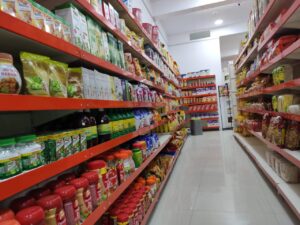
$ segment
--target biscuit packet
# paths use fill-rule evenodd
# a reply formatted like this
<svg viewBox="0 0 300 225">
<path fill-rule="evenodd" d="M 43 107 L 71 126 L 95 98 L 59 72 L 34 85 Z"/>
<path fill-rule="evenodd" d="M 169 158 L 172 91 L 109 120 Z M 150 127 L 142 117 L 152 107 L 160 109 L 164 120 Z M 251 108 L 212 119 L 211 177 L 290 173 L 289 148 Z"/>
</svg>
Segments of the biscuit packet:
<svg viewBox="0 0 300 225">
<path fill-rule="evenodd" d="M 25 81 L 27 93 L 31 95 L 45 96 L 49 96 L 49 82 L 48 69 L 49 65 L 47 61 L 49 60 L 49 58 L 45 56 L 30 53 L 26 52 L 21 52 L 20 55 L 21 60 L 23 67 L 23 76 Z"/>
<path fill-rule="evenodd" d="M 81 68 L 69 68 L 68 71 L 68 84 L 67 89 L 68 97 L 73 98 L 83 98 L 83 81 L 82 72 Z"/>
<path fill-rule="evenodd" d="M 45 8 L 41 7 L 42 12 L 43 10 L 44 16 L 44 21 L 45 31 L 49 33 L 54 35 L 55 33 L 55 29 L 54 14 L 52 12 Z"/>
<path fill-rule="evenodd" d="M 48 65 L 49 83 L 49 87 L 50 95 L 54 97 L 67 97 L 67 82 L 68 70 L 68 66 L 67 64 L 51 60 L 47 60 Z"/>
<path fill-rule="evenodd" d="M 45 14 L 43 8 L 44 7 L 42 7 L 34 1 L 33 0 L 29 0 L 32 6 L 32 25 L 33 25 L 38 28 L 42 30 L 46 31 L 45 20 Z"/>
<path fill-rule="evenodd" d="M 17 2 L 16 0 L 16 5 L 17 17 L 23 21 L 29 24 L 32 24 L 32 4 L 27 0 L 18 0 Z"/>
<path fill-rule="evenodd" d="M 17 10 L 16 3 L 17 5 L 17 0 L 0 0 L 0 7 L 1 11 L 2 11 L 12 16 L 16 17 L 17 15 Z"/>
</svg>

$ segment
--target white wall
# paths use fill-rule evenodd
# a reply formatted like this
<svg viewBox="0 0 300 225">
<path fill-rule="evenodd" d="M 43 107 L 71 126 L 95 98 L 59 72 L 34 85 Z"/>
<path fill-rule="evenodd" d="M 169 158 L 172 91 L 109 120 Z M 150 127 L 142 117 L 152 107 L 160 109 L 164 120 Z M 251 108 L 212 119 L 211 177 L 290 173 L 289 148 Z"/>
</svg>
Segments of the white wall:
<svg viewBox="0 0 300 225">
<path fill-rule="evenodd" d="M 217 84 L 222 84 L 223 79 L 222 76 L 221 62 L 220 45 L 219 38 L 213 38 L 209 39 L 180 44 L 174 45 L 169 45 L 169 49 L 171 53 L 174 58 L 179 64 L 181 73 L 184 74 L 184 73 L 198 71 L 204 69 L 210 69 L 212 73 L 216 75 L 216 80 Z"/>
<path fill-rule="evenodd" d="M 221 56 L 222 58 L 235 56 L 238 55 L 240 47 L 241 40 L 243 40 L 245 36 L 245 33 L 240 33 L 238 34 L 237 34 L 225 36 L 220 37 Z"/>
<path fill-rule="evenodd" d="M 142 21 L 145 22 L 158 25 L 159 26 L 159 35 L 160 41 L 164 43 L 167 46 L 168 43 L 167 36 L 162 27 L 162 26 L 159 25 L 161 24 L 157 24 L 154 20 L 151 14 L 152 10 L 151 6 L 149 2 L 149 0 L 133 0 L 133 7 L 140 8 L 142 11 Z"/>
</svg>

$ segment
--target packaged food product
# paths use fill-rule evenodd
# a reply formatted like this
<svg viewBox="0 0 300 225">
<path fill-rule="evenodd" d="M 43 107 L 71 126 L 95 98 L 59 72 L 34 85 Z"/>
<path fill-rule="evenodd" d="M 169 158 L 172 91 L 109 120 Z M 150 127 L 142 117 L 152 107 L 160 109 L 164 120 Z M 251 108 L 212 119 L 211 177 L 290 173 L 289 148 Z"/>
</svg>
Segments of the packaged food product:
<svg viewBox="0 0 300 225">
<path fill-rule="evenodd" d="M 272 71 L 272 76 L 274 85 L 278 85 L 285 82 L 289 81 L 293 79 L 293 67 L 290 65 L 282 65 L 276 68 Z"/>
<path fill-rule="evenodd" d="M 6 13 L 16 17 L 17 15 L 17 0 L 2 0 L 0 3 L 1 11 L 5 12 Z"/>
<path fill-rule="evenodd" d="M 18 0 L 14 2 L 16 2 L 16 5 L 17 17 L 25 22 L 29 24 L 32 24 L 32 7 L 31 3 L 27 0 Z"/>
<path fill-rule="evenodd" d="M 73 98 L 83 98 L 83 81 L 82 72 L 81 68 L 69 68 L 68 71 L 68 84 L 67 91 L 68 97 Z"/>
<path fill-rule="evenodd" d="M 19 73 L 15 67 L 13 65 L 13 58 L 11 55 L 4 53 L 0 53 L 0 93 L 11 94 L 17 94 L 20 92 L 22 85 L 22 81 Z"/>
<path fill-rule="evenodd" d="M 23 225 L 39 225 L 44 224 L 45 216 L 43 209 L 39 206 L 33 206 L 20 210 L 16 215 L 16 219 Z"/>
<path fill-rule="evenodd" d="M 101 190 L 101 198 L 103 201 L 107 199 L 108 196 L 109 184 L 108 176 L 107 171 L 107 166 L 105 161 L 101 160 L 93 160 L 95 161 L 88 162 L 87 165 L 87 169 L 90 171 L 96 171 L 99 177 L 99 190 Z"/>
<path fill-rule="evenodd" d="M 292 150 L 296 150 L 300 148 L 300 139 L 299 135 L 300 131 L 300 126 L 299 122 L 295 121 L 289 121 L 287 127 L 285 139 L 285 147 Z"/>
<path fill-rule="evenodd" d="M 272 96 L 272 107 L 274 111 L 278 111 L 278 96 Z"/>
<path fill-rule="evenodd" d="M 135 18 L 141 23 L 142 23 L 142 12 L 140 8 L 132 8 L 132 12 Z"/>
<path fill-rule="evenodd" d="M 98 14 L 103 15 L 102 0 L 90 0 L 90 3 Z"/>
<path fill-rule="evenodd" d="M 46 31 L 45 19 L 45 15 L 44 8 L 34 1 L 33 0 L 29 0 L 32 6 L 32 24 L 36 27 L 42 30 Z"/>
<path fill-rule="evenodd" d="M 65 157 L 64 140 L 64 136 L 63 138 L 62 134 L 55 134 L 50 136 L 47 142 L 47 146 L 48 145 L 50 149 L 48 150 L 50 151 L 54 153 L 55 153 L 55 160 L 57 160 L 61 159 Z"/>
<path fill-rule="evenodd" d="M 32 95 L 40 95 L 49 96 L 49 77 L 47 72 L 48 66 L 47 60 L 49 60 L 49 58 L 44 56 L 39 55 L 25 52 L 21 52 L 20 56 L 23 66 L 23 74 L 26 84 L 26 88 L 28 93 Z"/>
<path fill-rule="evenodd" d="M 92 208 L 92 210 L 95 210 L 101 202 L 101 192 L 99 184 L 99 177 L 97 172 L 95 171 L 91 171 L 82 174 L 82 177 L 85 177 L 89 182 L 89 188 L 91 196 Z"/>
<path fill-rule="evenodd" d="M 69 182 L 76 188 L 76 198 L 78 202 L 80 210 L 80 212 L 81 222 L 82 222 L 89 216 L 92 211 L 92 201 L 91 194 L 89 188 L 89 182 L 87 178 L 81 177 L 82 178 L 77 178 Z"/>
<path fill-rule="evenodd" d="M 287 112 L 288 107 L 293 104 L 294 100 L 294 96 L 289 94 L 285 94 L 287 95 L 282 95 L 278 96 L 278 112 Z"/>
<path fill-rule="evenodd" d="M 81 26 L 83 25 L 81 19 L 81 14 L 79 11 L 73 4 L 67 3 L 55 9 L 55 13 L 69 23 L 71 27 L 72 32 L 71 30 L 72 43 L 83 49 L 83 36 L 82 32 L 83 28 Z"/>
<path fill-rule="evenodd" d="M 106 162 L 107 162 L 107 176 L 109 181 L 108 184 L 109 185 L 108 188 L 110 194 L 111 194 L 117 189 L 118 185 L 118 175 L 117 171 L 115 158 L 113 154 L 110 154 L 104 157 Z"/>
<path fill-rule="evenodd" d="M 280 177 L 284 180 L 289 183 L 298 183 L 299 181 L 299 168 L 296 166 L 287 161 L 286 161 L 280 164 Z"/>
<path fill-rule="evenodd" d="M 48 225 L 64 225 L 68 224 L 66 222 L 65 212 L 64 212 L 62 199 L 59 195 L 55 194 L 53 194 L 40 198 L 37 202 L 37 204 L 44 209 L 45 213 L 45 224 Z"/>
<path fill-rule="evenodd" d="M 62 199 L 65 213 L 67 222 L 68 225 L 79 225 L 80 223 L 80 213 L 78 200 L 76 198 L 76 188 L 72 185 L 67 185 L 59 188 L 55 189 L 54 193 L 59 195 Z"/>
<path fill-rule="evenodd" d="M 262 122 L 262 135 L 265 139 L 266 138 L 270 122 L 271 116 L 267 113 L 265 114 L 264 114 Z"/>
<path fill-rule="evenodd" d="M 1 139 L 0 142 L 0 179 L 5 179 L 16 175 L 22 172 L 22 169 L 21 156 L 14 146 L 16 144 L 15 139 L 11 138 L 7 139 Z"/>
<path fill-rule="evenodd" d="M 64 157 L 65 157 L 69 156 L 73 154 L 72 143 L 72 134 L 69 132 L 64 132 L 60 134 L 63 138 L 64 146 Z"/>
<path fill-rule="evenodd" d="M 44 13 L 44 19 L 45 31 L 51 34 L 54 34 L 55 25 L 54 18 L 54 14 L 50 11 L 47 9 L 43 7 L 42 8 L 42 9 Z"/>
<path fill-rule="evenodd" d="M 67 85 L 68 69 L 68 65 L 63 63 L 51 60 L 47 60 L 48 65 L 47 72 L 48 70 L 49 80 L 49 87 L 50 95 L 56 97 L 67 97 Z"/>
<path fill-rule="evenodd" d="M 21 159 L 22 165 L 23 170 L 29 170 L 37 167 L 42 165 L 42 160 L 43 162 L 42 155 L 42 150 L 41 145 L 35 142 L 37 136 L 33 135 L 24 135 L 26 136 L 21 136 L 16 138 L 17 145 L 16 146 L 17 149 L 21 155 Z"/>
<path fill-rule="evenodd" d="M 73 154 L 77 153 L 81 151 L 80 135 L 80 131 L 78 130 L 73 130 L 75 131 L 71 131 L 69 132 L 72 138 L 72 154 Z"/>
</svg>

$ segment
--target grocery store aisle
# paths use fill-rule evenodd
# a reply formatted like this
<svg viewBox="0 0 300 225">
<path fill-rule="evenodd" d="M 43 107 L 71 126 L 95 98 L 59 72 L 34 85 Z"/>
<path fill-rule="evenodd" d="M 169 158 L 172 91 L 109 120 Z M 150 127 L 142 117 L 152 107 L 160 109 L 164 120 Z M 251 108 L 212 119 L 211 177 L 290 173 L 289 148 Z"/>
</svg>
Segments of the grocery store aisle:
<svg viewBox="0 0 300 225">
<path fill-rule="evenodd" d="M 288 206 L 278 197 L 269 183 L 265 180 L 245 153 L 234 139 L 231 131 L 224 131 L 222 132 L 207 132 L 202 136 L 190 136 L 188 139 L 178 160 L 171 177 L 163 193 L 149 224 L 150 225 L 245 225 L 285 225 L 300 224 L 300 223 L 289 209 L 285 210 Z"/>
</svg>

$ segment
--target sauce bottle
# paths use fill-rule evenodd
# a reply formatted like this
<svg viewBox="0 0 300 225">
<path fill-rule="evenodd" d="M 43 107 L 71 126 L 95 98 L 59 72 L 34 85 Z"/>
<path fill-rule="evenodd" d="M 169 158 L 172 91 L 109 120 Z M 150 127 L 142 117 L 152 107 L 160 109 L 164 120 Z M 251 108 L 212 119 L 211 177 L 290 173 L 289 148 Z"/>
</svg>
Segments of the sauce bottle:
<svg viewBox="0 0 300 225">
<path fill-rule="evenodd" d="M 103 109 L 100 109 L 99 112 L 99 114 L 97 118 L 97 123 L 98 137 L 99 143 L 103 143 L 107 141 L 111 140 L 112 130 L 110 119 Z"/>
<path fill-rule="evenodd" d="M 89 132 L 91 140 L 90 139 L 92 146 L 90 147 L 95 146 L 99 143 L 98 139 L 97 124 L 96 119 L 90 112 L 90 110 L 88 110 L 87 109 L 86 114 L 89 119 L 90 123 L 89 122 L 90 127 L 89 128 Z"/>
</svg>

